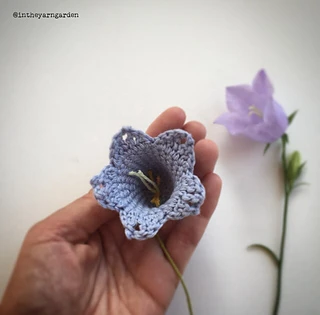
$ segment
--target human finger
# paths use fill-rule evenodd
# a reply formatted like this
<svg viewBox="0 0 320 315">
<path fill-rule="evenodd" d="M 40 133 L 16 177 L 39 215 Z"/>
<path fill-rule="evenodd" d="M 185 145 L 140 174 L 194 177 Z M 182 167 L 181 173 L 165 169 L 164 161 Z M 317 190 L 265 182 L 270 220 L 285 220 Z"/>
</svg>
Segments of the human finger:
<svg viewBox="0 0 320 315">
<path fill-rule="evenodd" d="M 151 124 L 147 130 L 147 134 L 148 134 L 152 137 L 154 137 L 165 131 L 173 129 L 181 129 L 183 126 L 186 118 L 186 114 L 185 113 L 181 108 L 177 107 L 173 107 L 168 109 L 159 115 Z"/>
<path fill-rule="evenodd" d="M 106 209 L 99 205 L 91 190 L 89 193 L 81 197 L 65 207 L 57 211 L 37 224 L 33 230 L 38 231 L 45 237 L 59 237 L 71 242 L 86 242 L 90 235 L 96 231 L 99 227 L 113 218 L 117 212 Z"/>
<path fill-rule="evenodd" d="M 205 138 L 206 134 L 206 129 L 202 123 L 195 121 L 191 121 L 187 123 L 183 126 L 183 128 L 184 130 L 191 134 L 196 144 L 199 140 L 200 140 Z"/>
<path fill-rule="evenodd" d="M 214 167 L 216 163 L 218 156 L 218 149 L 216 144 L 212 141 L 208 139 L 204 139 L 195 144 L 195 154 L 196 162 L 194 170 L 194 174 L 198 176 L 200 180 L 209 173 L 213 172 Z"/>
<path fill-rule="evenodd" d="M 166 242 L 166 246 L 172 257 L 181 271 L 183 271 L 192 254 L 200 240 L 211 217 L 216 207 L 220 194 L 222 182 L 219 176 L 213 173 L 208 173 L 203 180 L 203 184 L 206 190 L 206 199 L 201 209 L 201 213 L 197 216 L 191 216 L 182 220 L 177 223 L 168 236 Z"/>
</svg>

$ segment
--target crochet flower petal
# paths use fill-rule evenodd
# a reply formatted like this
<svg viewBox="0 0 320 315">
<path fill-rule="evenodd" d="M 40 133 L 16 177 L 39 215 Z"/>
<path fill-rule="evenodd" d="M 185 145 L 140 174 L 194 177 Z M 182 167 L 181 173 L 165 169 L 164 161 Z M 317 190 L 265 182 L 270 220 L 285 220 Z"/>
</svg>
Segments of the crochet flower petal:
<svg viewBox="0 0 320 315">
<path fill-rule="evenodd" d="M 123 127 L 120 132 L 118 132 L 114 137 L 110 149 L 110 162 L 116 167 L 130 166 L 131 161 L 130 156 L 137 155 L 141 154 L 141 150 L 138 148 L 145 147 L 150 147 L 154 140 L 154 139 L 141 131 L 134 129 L 130 127 Z"/>
<path fill-rule="evenodd" d="M 131 208 L 130 210 L 127 208 L 120 211 L 120 219 L 125 229 L 125 234 L 128 239 L 135 239 L 142 240 L 154 237 L 162 226 L 167 220 L 164 215 L 163 211 L 159 208 L 155 207 L 151 209 L 145 208 Z"/>
<path fill-rule="evenodd" d="M 91 179 L 90 184 L 92 185 L 95 197 L 102 207 L 106 208 L 113 209 L 118 211 L 122 207 L 121 203 L 128 195 L 132 189 L 131 185 L 132 185 L 131 181 L 126 179 L 128 171 L 125 169 L 118 169 L 111 165 L 108 165 L 102 170 L 100 174 L 95 176 Z M 134 185 L 137 183 L 133 183 Z"/>
<path fill-rule="evenodd" d="M 151 208 L 147 207 L 141 207 L 141 199 L 137 198 L 129 205 L 120 211 L 120 218 L 122 223 L 125 228 L 125 233 L 128 238 L 143 239 L 153 237 L 167 220 L 179 220 L 191 215 L 198 215 L 200 212 L 200 208 L 205 198 L 205 192 L 199 178 L 190 173 L 180 178 L 169 200 L 159 207 L 155 207 Z"/>
<path fill-rule="evenodd" d="M 175 188 L 170 200 L 165 204 L 163 205 L 163 209 L 170 220 L 176 220 L 181 219 L 190 215 L 198 215 L 200 212 L 200 208 L 205 198 L 205 191 L 198 177 L 192 174 L 193 173 L 188 173 L 181 177 Z"/>
<path fill-rule="evenodd" d="M 194 141 L 189 133 L 182 130 L 170 130 L 157 137 L 153 138 L 140 131 L 127 127 L 114 136 L 110 154 L 110 164 L 101 171 L 98 175 L 93 177 L 91 181 L 95 197 L 102 206 L 109 209 L 118 211 L 127 237 L 141 240 L 153 237 L 168 219 L 181 219 L 189 215 L 199 214 L 199 209 L 204 199 L 204 188 L 199 179 L 193 175 L 194 159 Z"/>
<path fill-rule="evenodd" d="M 161 134 L 155 138 L 154 144 L 159 154 L 159 158 L 165 162 L 171 169 L 175 176 L 178 169 L 185 172 L 188 171 L 192 171 L 195 163 L 194 148 L 194 140 L 188 132 L 181 130 L 175 129 L 177 130 L 171 130 Z"/>
</svg>

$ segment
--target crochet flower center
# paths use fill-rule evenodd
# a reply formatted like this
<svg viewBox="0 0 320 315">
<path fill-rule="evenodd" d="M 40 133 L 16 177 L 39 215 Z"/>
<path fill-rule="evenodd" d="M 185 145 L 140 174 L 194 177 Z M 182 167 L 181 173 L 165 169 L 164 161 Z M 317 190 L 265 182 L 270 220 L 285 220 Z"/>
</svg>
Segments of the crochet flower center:
<svg viewBox="0 0 320 315">
<path fill-rule="evenodd" d="M 176 174 L 171 172 L 169 168 L 159 158 L 156 153 L 149 147 L 148 149 L 141 152 L 136 152 L 131 156 L 132 162 L 127 165 L 127 171 L 126 173 L 128 177 L 132 178 L 130 189 L 130 191 L 134 191 L 135 199 L 139 208 L 140 206 L 150 208 L 159 207 L 169 200 L 173 193 L 176 181 Z"/>
<path fill-rule="evenodd" d="M 135 176 L 139 178 L 143 184 L 148 190 L 154 194 L 152 200 L 151 198 L 151 203 L 158 207 L 160 206 L 160 191 L 159 186 L 161 181 L 160 176 L 156 176 L 156 181 L 154 178 L 152 170 L 148 170 L 148 177 L 140 170 L 137 172 L 132 171 L 128 173 L 131 176 Z"/>
</svg>

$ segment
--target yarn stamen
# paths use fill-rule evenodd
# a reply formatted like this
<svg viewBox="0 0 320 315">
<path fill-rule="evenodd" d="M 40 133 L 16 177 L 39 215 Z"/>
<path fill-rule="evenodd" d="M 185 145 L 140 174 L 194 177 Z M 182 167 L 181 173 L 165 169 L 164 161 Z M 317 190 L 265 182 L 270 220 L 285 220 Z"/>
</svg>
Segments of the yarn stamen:
<svg viewBox="0 0 320 315">
<path fill-rule="evenodd" d="M 160 183 L 160 176 L 157 176 L 155 182 L 154 177 L 152 172 L 150 169 L 148 172 L 149 177 L 144 174 L 140 169 L 138 172 L 130 171 L 129 174 L 131 176 L 135 176 L 139 178 L 146 188 L 154 194 L 153 199 L 152 197 L 151 203 L 158 207 L 160 206 L 160 191 L 159 187 Z"/>
</svg>

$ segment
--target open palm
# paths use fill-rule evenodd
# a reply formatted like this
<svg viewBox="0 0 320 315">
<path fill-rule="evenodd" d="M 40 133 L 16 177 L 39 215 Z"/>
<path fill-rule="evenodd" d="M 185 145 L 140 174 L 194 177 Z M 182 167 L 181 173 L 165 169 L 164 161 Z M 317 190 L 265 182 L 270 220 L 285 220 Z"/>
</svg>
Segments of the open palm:
<svg viewBox="0 0 320 315">
<path fill-rule="evenodd" d="M 4 296 L 0 309 L 3 314 L 66 314 L 71 315 L 94 314 L 141 315 L 164 314 L 172 298 L 179 280 L 165 257 L 156 239 L 141 241 L 127 239 L 117 213 L 100 207 L 91 192 L 84 196 L 35 225 L 27 234 L 12 276 Z M 147 132 L 153 136 L 170 129 L 181 128 L 191 133 L 196 142 L 195 149 L 196 162 L 195 173 L 201 180 L 206 190 L 206 199 L 201 209 L 202 214 L 179 221 L 167 222 L 159 233 L 172 257 L 181 271 L 183 271 L 201 237 L 217 203 L 221 187 L 220 177 L 212 173 L 217 157 L 217 149 L 214 143 L 205 139 L 205 128 L 198 122 L 185 123 L 185 114 L 180 108 L 171 108 L 164 112 L 152 123 Z"/>
</svg>

